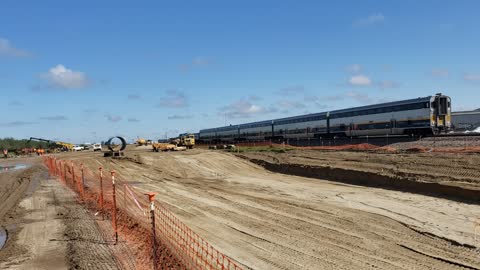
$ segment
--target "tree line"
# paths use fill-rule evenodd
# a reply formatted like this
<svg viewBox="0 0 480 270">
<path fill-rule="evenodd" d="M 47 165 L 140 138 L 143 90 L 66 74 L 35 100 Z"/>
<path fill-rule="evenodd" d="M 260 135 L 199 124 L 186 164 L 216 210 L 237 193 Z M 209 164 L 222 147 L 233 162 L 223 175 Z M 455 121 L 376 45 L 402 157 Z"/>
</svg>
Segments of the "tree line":
<svg viewBox="0 0 480 270">
<path fill-rule="evenodd" d="M 0 139 L 0 150 L 6 149 L 10 151 L 15 151 L 20 150 L 26 148 L 37 148 L 47 149 L 49 146 L 49 144 L 45 142 L 33 141 L 31 141 L 26 139 L 22 139 L 6 138 L 2 138 L 4 139 Z"/>
</svg>

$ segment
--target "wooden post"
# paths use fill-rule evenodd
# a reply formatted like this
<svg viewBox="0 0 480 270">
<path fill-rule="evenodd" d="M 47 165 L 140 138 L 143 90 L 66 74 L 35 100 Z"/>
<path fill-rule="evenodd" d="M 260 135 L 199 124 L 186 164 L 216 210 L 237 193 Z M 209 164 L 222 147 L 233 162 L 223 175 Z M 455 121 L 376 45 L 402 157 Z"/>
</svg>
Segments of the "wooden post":
<svg viewBox="0 0 480 270">
<path fill-rule="evenodd" d="M 152 229 L 152 247 L 153 265 L 153 269 L 156 270 L 157 270 L 157 264 L 156 253 L 157 249 L 156 238 L 155 219 L 155 208 L 154 204 L 155 198 L 155 193 L 148 193 L 144 194 L 147 195 L 149 199 L 150 203 L 150 210 Z"/>
<path fill-rule="evenodd" d="M 73 161 L 71 161 L 72 177 L 72 188 L 75 189 L 75 174 L 74 170 Z"/>
<path fill-rule="evenodd" d="M 103 174 L 102 167 L 99 168 L 100 174 L 100 207 L 102 216 L 102 220 L 104 220 L 104 203 L 103 186 Z"/>
<path fill-rule="evenodd" d="M 64 174 L 64 180 L 66 186 L 67 184 L 67 165 L 66 161 L 63 162 Z"/>
<path fill-rule="evenodd" d="M 111 171 L 112 186 L 113 196 L 112 218 L 112 221 L 115 234 L 115 244 L 119 243 L 118 242 L 117 220 L 117 216 L 116 195 L 115 176 L 115 171 Z"/>
<path fill-rule="evenodd" d="M 82 162 L 81 167 L 81 178 L 82 182 L 81 185 L 81 189 L 82 199 L 85 199 L 85 188 L 84 173 L 84 166 Z"/>
</svg>

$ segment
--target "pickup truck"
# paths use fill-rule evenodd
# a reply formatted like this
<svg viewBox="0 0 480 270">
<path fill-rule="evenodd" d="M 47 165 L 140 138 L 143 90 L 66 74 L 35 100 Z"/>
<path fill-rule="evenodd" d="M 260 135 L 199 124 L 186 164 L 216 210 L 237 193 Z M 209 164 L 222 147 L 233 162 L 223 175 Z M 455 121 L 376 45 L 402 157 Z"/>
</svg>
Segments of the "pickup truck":
<svg viewBox="0 0 480 270">
<path fill-rule="evenodd" d="M 76 145 L 71 149 L 74 151 L 80 151 L 84 150 L 84 147 L 77 145 Z"/>
</svg>

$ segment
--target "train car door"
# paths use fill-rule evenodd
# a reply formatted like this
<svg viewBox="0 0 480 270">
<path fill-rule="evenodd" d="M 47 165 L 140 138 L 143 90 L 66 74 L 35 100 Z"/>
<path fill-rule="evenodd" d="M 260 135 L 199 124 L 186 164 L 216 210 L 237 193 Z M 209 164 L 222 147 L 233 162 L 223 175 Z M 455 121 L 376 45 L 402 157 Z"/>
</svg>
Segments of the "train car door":
<svg viewBox="0 0 480 270">
<path fill-rule="evenodd" d="M 396 133 L 396 119 L 391 119 L 390 124 L 390 134 L 392 135 Z"/>
<path fill-rule="evenodd" d="M 355 125 L 352 121 L 349 126 L 349 129 L 348 136 L 357 136 L 356 131 Z"/>
</svg>

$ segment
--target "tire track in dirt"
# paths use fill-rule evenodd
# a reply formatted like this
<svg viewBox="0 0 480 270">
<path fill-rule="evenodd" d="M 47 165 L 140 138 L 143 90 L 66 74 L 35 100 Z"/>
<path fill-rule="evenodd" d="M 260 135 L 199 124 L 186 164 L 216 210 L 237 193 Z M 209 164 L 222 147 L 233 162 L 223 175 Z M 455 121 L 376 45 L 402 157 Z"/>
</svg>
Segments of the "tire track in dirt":
<svg viewBox="0 0 480 270">
<path fill-rule="evenodd" d="M 365 193 L 373 202 L 379 197 L 381 203 L 421 204 L 421 199 L 427 197 L 339 184 L 299 177 L 286 176 L 268 172 L 257 166 L 228 154 L 198 151 L 191 154 L 178 153 L 156 154 L 139 152 L 135 154 L 142 164 L 129 161 L 116 160 L 108 164 L 126 178 L 139 182 L 136 186 L 146 191 L 156 191 L 160 200 L 198 233 L 219 249 L 247 266 L 258 269 L 365 269 L 373 267 L 387 269 L 460 269 L 462 265 L 473 268 L 480 268 L 479 253 L 468 247 L 455 245 L 446 240 L 426 234 L 408 227 L 409 219 L 422 221 L 424 217 L 402 213 L 388 213 L 389 207 L 385 205 L 383 210 L 357 204 L 348 205 L 344 201 L 356 194 Z M 449 201 L 434 198 L 434 202 L 428 206 L 442 209 Z M 465 205 L 465 209 L 472 213 L 480 213 L 478 207 Z M 460 220 L 454 220 L 444 227 L 459 224 Z M 345 195 L 344 199 L 336 197 L 339 192 Z M 97 158 L 99 162 L 106 165 L 104 158 Z M 455 211 L 450 207 L 441 211 Z M 401 222 L 391 219 L 392 215 Z"/>
<path fill-rule="evenodd" d="M 253 219 L 258 221 L 259 224 L 264 223 L 265 227 L 276 224 L 278 227 L 282 219 L 274 219 L 274 216 L 269 216 L 269 213 L 264 211 L 261 213 L 257 213 L 256 218 L 251 215 L 242 215 L 236 212 L 234 216 L 240 216 L 248 218 L 249 222 Z M 351 251 L 353 253 L 352 258 L 358 258 L 360 254 L 356 253 L 357 252 L 351 250 L 352 242 L 347 242 L 341 246 L 342 250 L 336 250 L 340 257 L 345 256 L 345 252 Z M 321 241 L 324 245 L 336 242 L 338 244 L 334 244 L 334 246 L 338 246 L 339 238 L 335 238 L 329 239 L 326 242 L 325 239 L 317 239 L 314 237 L 309 237 L 306 235 L 302 235 L 293 238 L 303 239 L 307 238 L 311 238 L 312 242 L 317 241 Z M 315 235 L 331 235 L 333 232 L 318 231 L 313 226 L 309 226 L 307 231 L 311 232 Z M 294 235 L 297 233 L 294 231 L 290 231 L 291 224 L 282 224 L 282 232 L 285 232 L 285 234 Z M 367 261 L 372 262 L 373 260 L 370 256 L 359 261 Z M 357 251 L 364 249 L 366 247 L 359 246 L 355 246 Z M 391 268 L 391 265 L 383 265 L 382 268 Z M 327 252 L 331 255 L 335 251 L 331 249 Z M 278 241 L 277 239 L 276 243 L 285 242 L 285 239 Z M 219 213 L 218 216 L 225 216 L 225 213 Z M 404 234 L 399 234 L 398 237 L 404 237 Z M 404 258 L 399 258 L 399 261 L 404 261 Z M 352 238 L 352 235 L 347 235 L 346 237 Z M 412 262 L 418 259 L 413 257 Z M 211 213 L 213 209 L 209 209 L 209 213 Z M 338 224 L 340 223 L 338 220 L 334 223 Z M 274 222 L 267 222 L 270 220 L 274 220 Z M 370 234 L 367 238 L 372 238 Z M 229 216 L 229 219 L 235 218 Z M 263 220 L 261 217 L 263 212 Z M 338 234 L 338 230 L 334 231 Z M 307 226 L 300 226 L 304 228 Z M 183 198 L 182 201 L 186 201 Z M 223 209 L 226 207 L 220 207 Z M 298 223 L 296 226 L 299 227 Z M 274 213 L 277 215 L 279 213 Z M 389 235 L 391 232 L 389 230 Z M 238 203 L 238 201 L 235 202 Z"/>
</svg>

